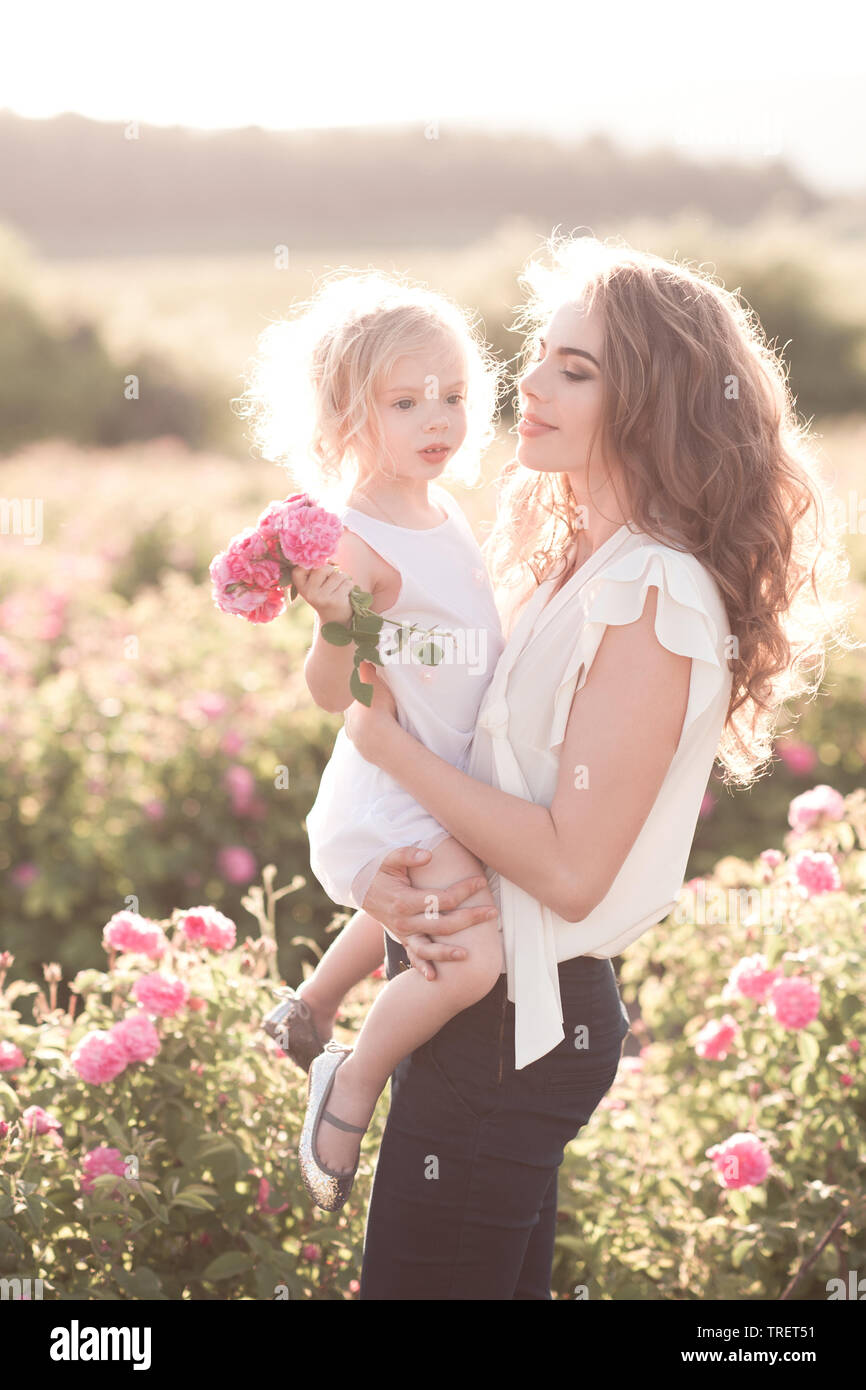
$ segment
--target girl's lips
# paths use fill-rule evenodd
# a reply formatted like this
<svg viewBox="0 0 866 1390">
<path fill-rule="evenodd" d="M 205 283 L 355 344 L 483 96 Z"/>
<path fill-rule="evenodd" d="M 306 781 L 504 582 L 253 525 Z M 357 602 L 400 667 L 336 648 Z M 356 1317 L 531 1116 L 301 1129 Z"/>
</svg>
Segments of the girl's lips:
<svg viewBox="0 0 866 1390">
<path fill-rule="evenodd" d="M 430 446 L 423 450 L 418 450 L 421 456 L 430 462 L 439 462 L 446 454 L 450 452 L 450 446 L 441 445 L 443 446 Z"/>
</svg>

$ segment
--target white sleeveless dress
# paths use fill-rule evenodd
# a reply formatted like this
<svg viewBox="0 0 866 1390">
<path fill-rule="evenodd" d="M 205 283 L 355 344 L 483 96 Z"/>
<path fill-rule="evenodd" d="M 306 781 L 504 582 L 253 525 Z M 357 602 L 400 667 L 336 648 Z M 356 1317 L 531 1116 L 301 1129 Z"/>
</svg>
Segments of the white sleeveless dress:
<svg viewBox="0 0 866 1390">
<path fill-rule="evenodd" d="M 402 576 L 397 602 L 381 614 L 385 621 L 379 633 L 379 654 L 385 664 L 375 670 L 394 695 L 398 722 L 434 753 L 465 772 L 479 708 L 505 644 L 498 611 L 484 561 L 469 524 L 456 500 L 444 488 L 431 484 L 429 497 L 446 511 L 447 520 L 423 531 L 378 520 L 348 506 L 337 512 L 345 527 L 358 535 Z M 394 848 L 409 845 L 431 849 L 450 834 L 388 774 L 363 758 L 341 727 L 306 823 L 312 872 L 330 898 L 339 905 L 359 907 L 383 859 Z M 431 637 L 444 653 L 436 666 L 419 662 L 420 635 L 396 647 L 397 622 L 449 633 L 450 637 Z"/>
</svg>

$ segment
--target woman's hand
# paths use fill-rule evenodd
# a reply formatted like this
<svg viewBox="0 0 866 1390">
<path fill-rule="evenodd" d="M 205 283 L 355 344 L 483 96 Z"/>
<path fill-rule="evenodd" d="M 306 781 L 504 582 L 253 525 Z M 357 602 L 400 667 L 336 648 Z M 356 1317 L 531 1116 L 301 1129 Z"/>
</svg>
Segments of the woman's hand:
<svg viewBox="0 0 866 1390">
<path fill-rule="evenodd" d="M 373 685 L 372 705 L 368 707 L 355 700 L 344 713 L 344 726 L 347 736 L 363 757 L 374 764 L 377 760 L 377 753 L 390 730 L 397 726 L 397 707 L 389 688 L 377 675 L 375 664 L 363 660 L 359 667 L 359 674 L 362 681 Z"/>
<path fill-rule="evenodd" d="M 437 978 L 433 960 L 465 960 L 466 949 L 448 944 L 448 935 L 497 916 L 495 909 L 481 905 L 459 909 L 459 904 L 488 885 L 485 875 L 460 880 L 443 889 L 437 889 L 438 911 L 433 939 L 429 934 L 431 923 L 426 911 L 429 901 L 429 889 L 412 887 L 408 866 L 425 864 L 430 858 L 430 851 L 420 851 L 411 846 L 398 848 L 386 856 L 371 883 L 361 906 L 371 916 L 390 930 L 403 943 L 412 965 L 430 980 Z"/>
</svg>

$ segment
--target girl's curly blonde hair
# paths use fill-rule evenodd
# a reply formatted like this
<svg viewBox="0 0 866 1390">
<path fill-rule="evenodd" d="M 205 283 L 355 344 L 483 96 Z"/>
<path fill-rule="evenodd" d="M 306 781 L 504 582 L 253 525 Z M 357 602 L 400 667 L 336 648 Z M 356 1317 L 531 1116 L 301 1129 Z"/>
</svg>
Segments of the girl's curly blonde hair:
<svg viewBox="0 0 866 1390">
<path fill-rule="evenodd" d="M 519 281 L 530 293 L 513 326 L 527 335 L 527 359 L 553 312 L 565 303 L 578 304 L 587 315 L 596 308 L 603 324 L 601 457 L 622 461 L 623 513 L 644 534 L 683 549 L 697 556 L 718 584 L 736 638 L 731 699 L 718 754 L 726 783 L 750 786 L 767 767 L 782 705 L 806 692 L 814 695 L 824 676 L 827 646 L 858 647 L 846 627 L 851 606 L 842 597 L 850 566 L 842 538 L 842 508 L 825 483 L 807 426 L 799 424 L 782 365 L 768 345 L 755 315 L 733 294 L 696 268 L 591 237 L 553 237 L 546 242 L 552 268 L 532 259 Z M 533 589 L 564 556 L 578 529 L 577 505 L 566 474 L 531 474 L 514 459 L 500 475 L 496 523 L 482 550 L 496 588 Z"/>
<path fill-rule="evenodd" d="M 425 350 L 437 341 L 454 347 L 465 362 L 467 433 L 464 443 L 450 460 L 443 476 L 471 486 L 480 479 L 480 457 L 493 438 L 502 367 L 490 353 L 476 322 L 452 300 L 402 276 L 341 268 L 320 279 L 311 299 L 294 305 L 290 317 L 273 322 L 261 334 L 237 414 L 252 420 L 252 439 L 264 457 L 282 464 L 298 487 L 328 507 L 341 504 L 357 482 L 362 450 L 370 448 L 382 473 L 388 460 L 375 399 L 377 385 L 400 356 Z"/>
</svg>

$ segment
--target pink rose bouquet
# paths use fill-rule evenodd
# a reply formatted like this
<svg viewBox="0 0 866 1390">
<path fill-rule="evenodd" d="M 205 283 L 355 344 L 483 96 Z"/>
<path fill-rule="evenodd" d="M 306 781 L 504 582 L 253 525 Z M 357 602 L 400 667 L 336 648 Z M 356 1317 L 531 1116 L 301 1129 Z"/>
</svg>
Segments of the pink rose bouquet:
<svg viewBox="0 0 866 1390">
<path fill-rule="evenodd" d="M 249 527 L 233 537 L 226 549 L 214 557 L 210 566 L 214 603 L 223 611 L 256 623 L 270 622 L 285 611 L 285 588 L 290 588 L 290 602 L 298 596 L 291 577 L 294 566 L 310 569 L 322 567 L 330 561 L 344 529 L 339 517 L 318 505 L 309 495 L 301 493 L 267 504 L 255 527 Z M 355 641 L 354 669 L 349 681 L 354 698 L 369 706 L 372 700 L 372 686 L 360 680 L 359 665 L 364 659 L 383 666 L 378 649 L 378 636 L 384 622 L 392 623 L 371 610 L 372 596 L 355 585 L 349 594 L 353 617 L 350 627 L 338 622 L 323 623 L 320 633 L 325 640 L 340 647 Z M 421 663 L 435 666 L 442 658 L 442 649 L 428 640 L 416 652 Z M 417 628 L 395 623 L 397 647 Z M 424 634 L 427 638 L 434 632 L 430 628 Z"/>
</svg>

